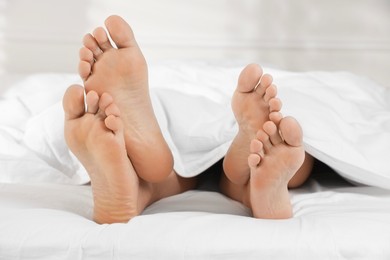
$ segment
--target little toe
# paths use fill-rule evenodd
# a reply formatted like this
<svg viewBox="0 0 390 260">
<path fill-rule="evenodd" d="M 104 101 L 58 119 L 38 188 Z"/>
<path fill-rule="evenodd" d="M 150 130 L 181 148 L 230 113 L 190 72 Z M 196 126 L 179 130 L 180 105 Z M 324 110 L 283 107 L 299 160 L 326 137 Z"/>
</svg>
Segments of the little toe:
<svg viewBox="0 0 390 260">
<path fill-rule="evenodd" d="M 96 40 L 100 48 L 103 52 L 113 48 L 109 40 L 108 36 L 106 32 L 103 27 L 99 27 L 95 29 L 93 33 L 94 37 Z"/>
<path fill-rule="evenodd" d="M 82 86 L 78 85 L 71 85 L 66 91 L 63 98 L 63 107 L 65 115 L 65 120 L 70 120 L 75 119 L 80 117 L 85 114 L 84 95 L 84 90 Z"/>
<path fill-rule="evenodd" d="M 240 74 L 238 81 L 237 91 L 242 93 L 246 93 L 251 92 L 256 88 L 262 76 L 263 72 L 262 68 L 257 64 L 249 64 L 244 68 Z"/>
<path fill-rule="evenodd" d="M 86 81 L 91 74 L 92 67 L 90 63 L 85 61 L 80 60 L 78 68 L 78 71 L 80 76 L 83 81 Z"/>
<path fill-rule="evenodd" d="M 134 37 L 133 31 L 132 30 L 128 23 L 119 16 L 115 15 L 111 15 L 113 16 L 108 17 L 105 22 L 106 27 L 112 39 L 118 48 L 122 48 L 133 47 L 138 46 Z"/>
<path fill-rule="evenodd" d="M 85 61 L 91 64 L 92 65 L 94 61 L 93 52 L 89 49 L 86 47 L 84 46 L 80 48 L 79 53 L 79 57 L 81 61 Z"/>
<path fill-rule="evenodd" d="M 263 148 L 263 143 L 257 139 L 253 139 L 250 144 L 250 151 L 251 153 L 255 153 L 260 154 L 262 152 Z"/>
<path fill-rule="evenodd" d="M 284 140 L 288 145 L 296 147 L 301 146 L 303 141 L 303 134 L 302 129 L 298 122 L 292 117 L 286 117 L 281 120 L 279 127 L 282 136 Z"/>
<path fill-rule="evenodd" d="M 94 91 L 89 91 L 86 95 L 87 112 L 92 114 L 96 114 L 98 112 L 99 106 L 99 98 L 98 94 Z"/>
<path fill-rule="evenodd" d="M 91 34 L 88 34 L 84 36 L 83 41 L 84 46 L 90 50 L 93 54 L 94 59 L 98 59 L 98 58 L 103 52 L 100 48 L 96 40 Z"/>
<path fill-rule="evenodd" d="M 274 122 L 270 121 L 267 121 L 263 126 L 264 131 L 266 132 L 269 137 L 270 140 L 273 145 L 276 145 L 282 143 L 283 141 L 281 137 L 277 128 L 277 127 Z"/>
<path fill-rule="evenodd" d="M 259 164 L 261 160 L 261 157 L 257 154 L 250 154 L 248 157 L 248 163 L 249 167 L 254 168 L 256 168 Z"/>
</svg>

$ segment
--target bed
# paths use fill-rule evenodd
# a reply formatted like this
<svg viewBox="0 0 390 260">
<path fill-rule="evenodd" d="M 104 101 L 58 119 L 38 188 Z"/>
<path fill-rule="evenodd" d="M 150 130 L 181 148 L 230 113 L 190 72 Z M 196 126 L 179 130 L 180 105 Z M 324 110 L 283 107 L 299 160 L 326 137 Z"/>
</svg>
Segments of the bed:
<svg viewBox="0 0 390 260">
<path fill-rule="evenodd" d="M 167 1 L 163 4 L 149 1 L 140 2 L 68 1 L 56 6 L 61 12 L 53 12 L 54 4 L 49 1 L 32 2 L 19 0 L 0 2 L 1 51 L 0 122 L 0 259 L 295 259 L 390 259 L 390 152 L 390 79 L 387 71 L 390 64 L 388 3 L 384 1 L 362 1 L 351 6 L 348 0 L 335 11 L 335 1 L 320 4 L 301 0 L 294 4 L 284 1 L 269 2 L 257 1 Z M 149 63 L 150 85 L 154 106 L 170 107 L 162 117 L 168 122 L 168 141 L 175 155 L 175 168 L 190 175 L 201 173 L 199 188 L 155 202 L 139 216 L 124 224 L 99 225 L 92 221 L 93 200 L 88 175 L 64 143 L 61 98 L 68 85 L 81 82 L 75 71 L 80 37 L 103 20 L 110 13 L 118 13 L 128 19 L 134 27 Z M 265 71 L 272 74 L 284 104 L 283 113 L 297 118 L 303 124 L 305 149 L 317 159 L 312 176 L 302 187 L 290 191 L 294 216 L 287 220 L 265 220 L 251 218 L 251 210 L 217 192 L 220 162 L 236 130 L 229 103 L 239 72 L 248 61 L 262 63 Z M 201 106 L 215 112 L 211 115 L 199 113 L 195 124 L 187 121 L 183 115 Z M 278 18 L 274 24 L 261 25 L 262 17 L 269 18 L 271 12 Z M 173 96 L 182 98 L 187 105 L 183 112 L 173 100 Z M 154 4 L 157 8 L 145 13 L 145 8 Z M 354 16 L 365 17 L 365 26 Z M 357 25 L 347 29 L 339 25 Z M 330 24 L 333 30 L 324 30 Z M 196 19 L 202 13 L 203 20 Z"/>
</svg>

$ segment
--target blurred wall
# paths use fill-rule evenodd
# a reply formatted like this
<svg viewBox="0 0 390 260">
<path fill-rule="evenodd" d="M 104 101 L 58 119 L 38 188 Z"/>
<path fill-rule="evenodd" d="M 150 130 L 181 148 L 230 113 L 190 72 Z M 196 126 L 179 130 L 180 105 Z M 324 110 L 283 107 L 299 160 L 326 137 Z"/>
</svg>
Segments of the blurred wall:
<svg viewBox="0 0 390 260">
<path fill-rule="evenodd" d="M 254 61 L 292 70 L 346 70 L 367 75 L 385 85 L 390 86 L 390 1 L 386 0 L 229 0 L 166 0 L 162 1 L 150 0 L 103 0 L 69 0 L 65 1 L 51 0 L 0 0 L 0 67 L 2 72 L 76 72 L 78 53 L 83 35 L 104 22 L 105 17 L 111 14 L 119 14 L 125 17 L 133 27 L 138 40 L 148 60 L 171 59 L 200 60 L 227 60 Z"/>
</svg>

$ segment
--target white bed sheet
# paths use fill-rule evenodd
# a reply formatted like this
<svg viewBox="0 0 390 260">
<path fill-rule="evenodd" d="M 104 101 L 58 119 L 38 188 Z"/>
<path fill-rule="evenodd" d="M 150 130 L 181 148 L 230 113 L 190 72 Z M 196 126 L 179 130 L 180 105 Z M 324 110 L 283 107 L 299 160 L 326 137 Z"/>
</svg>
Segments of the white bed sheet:
<svg viewBox="0 0 390 260">
<path fill-rule="evenodd" d="M 98 225 L 91 220 L 92 210 L 92 199 L 90 187 L 52 184 L 0 184 L 0 259 L 72 259 L 220 259 L 390 259 L 390 191 L 372 187 L 334 186 L 312 179 L 302 188 L 292 191 L 291 195 L 293 206 L 294 218 L 286 220 L 261 220 L 248 217 L 250 213 L 248 209 L 216 192 L 194 190 L 162 200 L 152 205 L 141 215 L 124 224 Z"/>
</svg>

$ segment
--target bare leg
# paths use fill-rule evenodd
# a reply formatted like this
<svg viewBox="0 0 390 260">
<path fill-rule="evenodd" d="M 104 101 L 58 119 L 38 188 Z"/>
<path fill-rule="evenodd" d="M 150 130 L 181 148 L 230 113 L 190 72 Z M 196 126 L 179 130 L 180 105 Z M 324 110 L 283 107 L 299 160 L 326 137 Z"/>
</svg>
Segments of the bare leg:
<svg viewBox="0 0 390 260">
<path fill-rule="evenodd" d="M 278 127 L 283 117 L 280 111 L 282 105 L 280 100 L 276 98 L 277 91 L 276 87 L 272 82 L 272 77 L 268 75 L 263 75 L 261 68 L 257 65 L 251 64 L 244 69 L 239 77 L 237 90 L 235 92 L 232 101 L 232 108 L 239 126 L 239 131 L 227 153 L 224 162 L 224 168 L 225 176 L 222 177 L 221 184 L 222 191 L 228 196 L 238 201 L 243 202 L 249 206 L 246 201 L 251 180 L 251 170 L 247 159 L 251 153 L 250 146 L 253 139 L 256 139 L 256 133 L 264 127 L 270 127 L 271 124 L 267 121 L 272 120 L 274 125 Z M 302 165 L 294 176 L 290 181 L 289 186 L 293 187 L 297 187 L 303 183 L 309 176 L 313 163 L 313 158 L 307 155 Z"/>
<path fill-rule="evenodd" d="M 69 147 L 85 167 L 91 179 L 94 204 L 94 220 L 98 223 L 107 223 L 126 222 L 143 211 L 145 207 L 162 198 L 183 192 L 194 187 L 195 183 L 194 179 L 182 179 L 172 171 L 165 180 L 157 184 L 152 184 L 139 179 L 127 155 L 124 137 L 124 131 L 119 109 L 109 94 L 104 93 L 99 97 L 97 93 L 93 91 L 88 92 L 86 99 L 88 109 L 85 112 L 84 99 L 84 89 L 80 86 L 70 86 L 64 95 L 63 104 L 65 115 L 65 138 Z"/>
<path fill-rule="evenodd" d="M 84 38 L 84 46 L 80 51 L 79 73 L 83 80 L 87 92 L 94 90 L 101 96 L 105 91 L 111 95 L 122 113 L 125 141 L 128 155 L 139 177 L 149 182 L 158 182 L 164 180 L 173 170 L 173 160 L 171 152 L 162 134 L 153 110 L 149 93 L 147 64 L 130 27 L 123 19 L 117 16 L 110 16 L 105 22 L 108 32 L 116 46 L 112 46 L 105 30 L 100 27 L 95 29 L 93 34 L 87 34 Z"/>
</svg>

